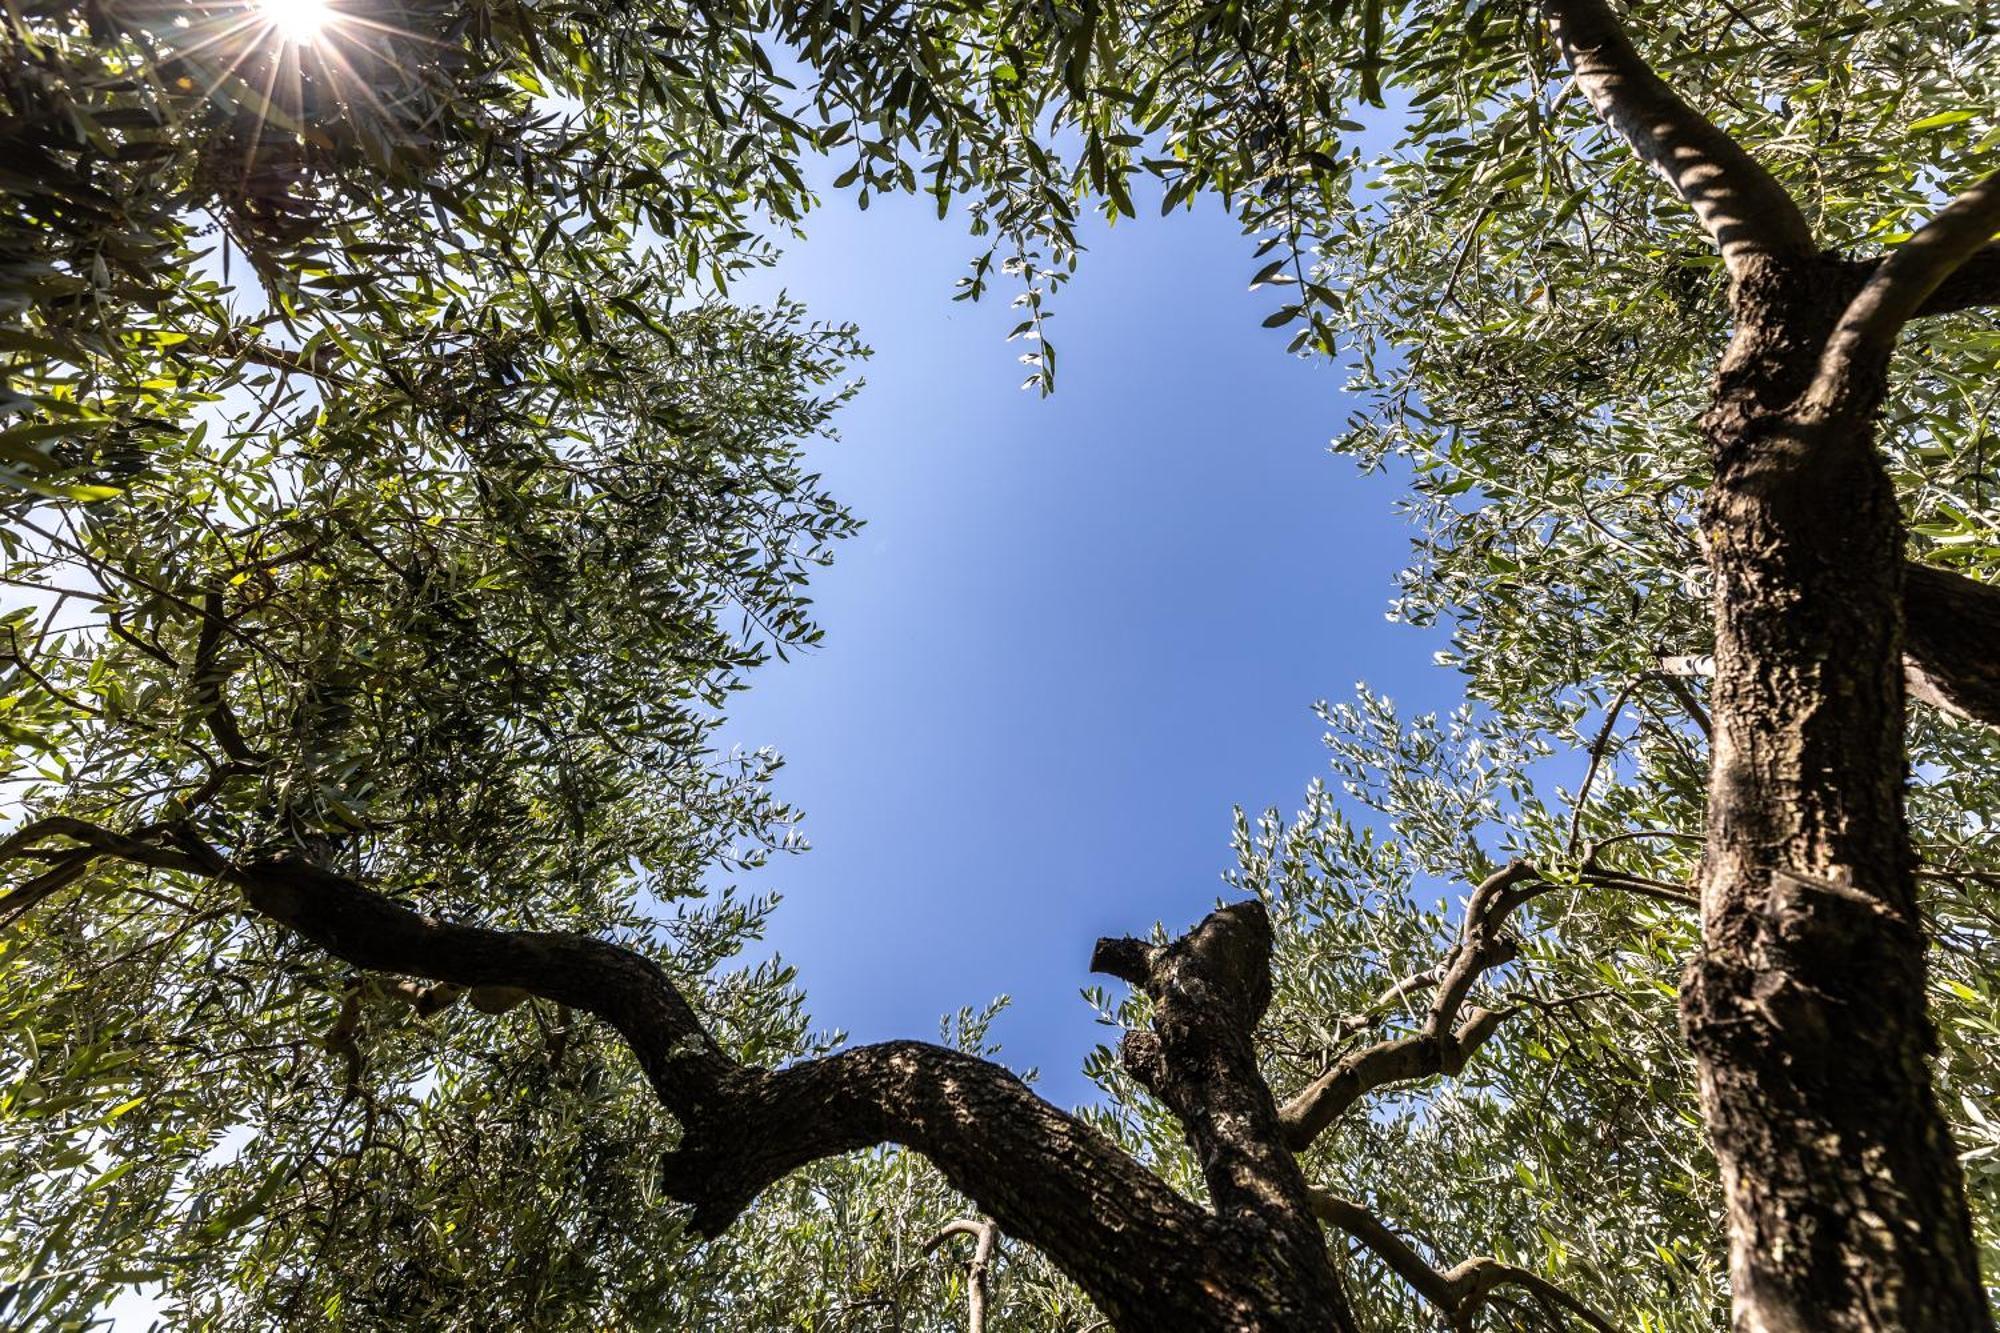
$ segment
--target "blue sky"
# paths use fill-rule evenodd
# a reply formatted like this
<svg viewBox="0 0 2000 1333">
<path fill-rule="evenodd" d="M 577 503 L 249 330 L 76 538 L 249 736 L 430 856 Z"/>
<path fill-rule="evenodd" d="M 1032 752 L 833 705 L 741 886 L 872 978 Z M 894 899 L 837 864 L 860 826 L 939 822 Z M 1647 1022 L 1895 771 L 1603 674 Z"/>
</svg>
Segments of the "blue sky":
<svg viewBox="0 0 2000 1333">
<path fill-rule="evenodd" d="M 1408 560 L 1410 530 L 1392 511 L 1395 478 L 1364 475 L 1325 448 L 1353 407 L 1338 369 L 1285 356 L 1286 334 L 1259 327 L 1278 296 L 1247 291 L 1252 248 L 1220 208 L 1091 228 L 1080 277 L 1057 295 L 1050 335 L 1060 351 L 1058 393 L 1046 401 L 1023 391 L 1004 287 L 976 307 L 948 299 L 976 244 L 924 200 L 878 199 L 867 213 L 833 197 L 771 277 L 823 318 L 856 321 L 875 353 L 836 443 L 815 448 L 813 462 L 869 526 L 815 582 L 823 646 L 765 670 L 733 704 L 728 740 L 782 751 L 781 795 L 803 809 L 812 850 L 746 878 L 745 885 L 784 893 L 770 942 L 798 968 L 817 1020 L 865 1040 L 934 1034 L 940 1014 L 1008 992 L 1015 1004 L 995 1029 L 1010 1064 L 1041 1068 L 1046 1092 L 1061 1103 L 1090 1095 L 1077 1065 L 1103 1033 L 1077 995 L 1095 937 L 1193 921 L 1221 892 L 1232 805 L 1293 807 L 1323 762 L 1312 703 L 1367 681 L 1412 712 L 1456 703 L 1457 677 L 1430 662 L 1440 637 L 1384 621 L 1393 572 Z"/>
</svg>

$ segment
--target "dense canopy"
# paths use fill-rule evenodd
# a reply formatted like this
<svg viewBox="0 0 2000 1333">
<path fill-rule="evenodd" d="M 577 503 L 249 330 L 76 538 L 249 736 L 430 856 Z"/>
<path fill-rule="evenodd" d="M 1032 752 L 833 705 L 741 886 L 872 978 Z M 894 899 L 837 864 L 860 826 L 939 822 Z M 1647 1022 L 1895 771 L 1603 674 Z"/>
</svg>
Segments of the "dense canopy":
<svg viewBox="0 0 2000 1333">
<path fill-rule="evenodd" d="M 82 1327 L 120 1290 L 144 1284 L 176 1327 L 585 1328 L 1610 1328 L 1821 1328 L 1989 1327 L 1977 1272 L 2000 1272 L 2000 992 L 1996 987 L 2000 516 L 1992 468 L 2000 27 L 1966 0 L 1179 4 L 348 4 L 302 19 L 244 3 L 21 2 L 0 28 L 0 335 L 6 841 L 0 916 L 0 1319 L 15 1327 Z M 1273 291 L 1274 349 L 1338 361 L 1359 397 L 1338 449 L 1406 472 L 1421 537 L 1393 611 L 1450 627 L 1469 706 L 1451 718 L 1400 717 L 1383 692 L 1323 706 L 1334 775 L 1290 815 L 1241 816 L 1227 905 L 1195 928 L 1099 943 L 1093 1001 L 1125 1038 L 1092 1058 L 1102 1100 L 1069 1116 L 993 1064 L 989 1008 L 948 1018 L 941 1043 L 852 1047 L 815 1030 L 785 968 L 732 962 L 773 910 L 726 880 L 795 838 L 774 756 L 717 754 L 714 729 L 750 665 L 816 638 L 804 581 L 855 525 L 803 461 L 850 390 L 857 332 L 730 294 L 817 206 L 804 180 L 823 156 L 842 198 L 921 189 L 978 236 L 959 296 L 1014 299 L 1032 387 L 1057 386 L 1053 330 L 1085 209 L 1125 218 L 1221 194 L 1246 229 L 1244 277 Z"/>
</svg>

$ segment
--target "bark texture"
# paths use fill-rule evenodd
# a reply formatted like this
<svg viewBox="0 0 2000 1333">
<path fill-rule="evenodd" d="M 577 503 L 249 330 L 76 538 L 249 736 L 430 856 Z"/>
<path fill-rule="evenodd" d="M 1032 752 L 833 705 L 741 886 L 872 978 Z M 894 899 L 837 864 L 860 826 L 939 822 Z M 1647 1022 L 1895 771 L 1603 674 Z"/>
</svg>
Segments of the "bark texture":
<svg viewBox="0 0 2000 1333">
<path fill-rule="evenodd" d="M 1734 1316 L 1739 1333 L 1880 1333 L 1991 1328 L 1955 1154 L 1927 1067 L 1935 1041 L 1925 1008 L 1924 949 L 1904 807 L 1904 525 L 1872 436 L 1898 331 L 1910 318 L 1968 308 L 1991 297 L 2000 177 L 1980 182 L 1889 255 L 1863 263 L 1816 252 L 1803 215 L 1780 184 L 1736 142 L 1687 105 L 1648 68 L 1605 0 L 1545 0 L 1551 30 L 1592 106 L 1691 206 L 1729 270 L 1734 328 L 1702 426 L 1715 472 L 1703 515 L 1714 579 L 1715 649 L 1708 824 L 1701 877 L 1703 948 L 1688 970 L 1682 1009 L 1728 1204 Z M 1953 649 L 1952 630 L 1926 619 L 1916 649 Z M 1918 579 L 1918 598 L 1940 592 L 1937 580 Z M 1973 670 L 1962 688 L 1974 693 L 1986 670 Z"/>
<path fill-rule="evenodd" d="M 203 877 L 236 887 L 247 910 L 358 968 L 410 978 L 385 988 L 427 1016 L 459 1003 L 498 1013 L 535 996 L 600 1017 L 620 1032 L 683 1138 L 659 1166 L 663 1192 L 687 1205 L 696 1232 L 719 1234 L 772 1182 L 819 1158 L 890 1142 L 921 1153 L 986 1214 L 940 1233 L 975 1235 L 968 1316 L 984 1319 L 990 1263 L 1000 1229 L 1037 1246 L 1085 1291 L 1117 1329 L 1199 1333 L 1352 1333 L 1352 1310 L 1319 1224 L 1333 1225 L 1370 1247 L 1453 1323 L 1463 1325 L 1510 1287 L 1605 1327 L 1590 1308 L 1527 1271 L 1480 1256 L 1437 1270 L 1368 1210 L 1308 1184 L 1293 1153 L 1369 1090 L 1455 1071 L 1512 1012 L 1467 1003 L 1484 974 L 1516 957 L 1506 923 L 1519 906 L 1557 888 L 1525 861 L 1502 868 L 1473 889 L 1457 943 L 1438 964 L 1393 983 L 1366 1011 L 1335 1024 L 1348 1037 L 1377 1026 L 1390 1008 L 1428 991 L 1427 1017 L 1420 1030 L 1364 1046 L 1357 1067 L 1338 1061 L 1281 1112 L 1259 1068 L 1253 1037 L 1271 999 L 1272 926 L 1259 902 L 1221 907 L 1178 940 L 1159 945 L 1128 938 L 1099 940 L 1092 965 L 1145 991 L 1151 1020 L 1124 1038 L 1125 1066 L 1179 1117 L 1205 1176 L 1209 1207 L 1187 1200 L 1089 1126 L 1044 1102 L 1008 1070 L 960 1052 L 913 1041 L 873 1044 L 774 1070 L 739 1064 L 716 1044 L 666 971 L 642 953 L 585 935 L 489 929 L 430 917 L 354 879 L 293 858 L 235 861 L 181 825 L 149 824 L 123 833 L 70 817 L 49 817 L 0 840 L 0 859 L 47 866 L 0 896 L 0 924 L 9 923 L 73 883 L 100 858 Z M 359 988 L 352 988 L 328 1042 L 359 1079 Z M 1586 868 L 1585 884 L 1685 903 L 1685 894 Z"/>
<path fill-rule="evenodd" d="M 1735 282 L 1736 329 L 1704 425 L 1716 472 L 1705 514 L 1715 581 L 1716 650 L 1708 839 L 1702 874 L 1704 950 L 1690 969 L 1682 1007 L 1728 1202 L 1737 1328 L 1746 1333 L 1985 1329 L 1990 1326 L 1955 1155 L 1934 1095 L 1927 1062 L 1935 1042 L 1925 1009 L 1924 959 L 1903 803 L 1902 525 L 1893 490 L 1874 450 L 1870 426 L 1884 390 L 1886 354 L 1852 366 L 1835 411 L 1813 406 L 1824 354 L 1856 290 L 1838 265 L 1775 262 L 1753 267 Z"/>
<path fill-rule="evenodd" d="M 1008 1233 L 1041 1248 L 1119 1328 L 1177 1333 L 1320 1333 L 1354 1327 L 1294 1160 L 1276 1144 L 1272 1096 L 1247 1054 L 1250 1034 L 1269 996 L 1270 928 L 1258 903 L 1221 909 L 1169 950 L 1174 963 L 1162 969 L 1157 1076 L 1182 1092 L 1173 1103 L 1193 1132 L 1215 1145 L 1217 1209 L 1205 1211 L 1182 1197 L 1093 1129 L 1041 1099 L 1005 1068 L 947 1048 L 912 1041 L 865 1046 L 773 1071 L 737 1064 L 717 1046 L 666 974 L 652 960 L 613 944 L 577 935 L 491 930 L 428 918 L 344 877 L 295 861 L 262 862 L 238 869 L 216 859 L 213 872 L 238 884 L 252 908 L 356 966 L 416 976 L 465 988 L 510 986 L 603 1017 L 630 1043 L 662 1104 L 683 1124 L 683 1142 L 660 1167 L 663 1191 L 690 1206 L 695 1230 L 718 1235 L 771 1183 L 820 1158 L 891 1142 L 918 1151 Z M 1260 1151 L 1238 1128 L 1245 1115 L 1272 1146 Z"/>
</svg>

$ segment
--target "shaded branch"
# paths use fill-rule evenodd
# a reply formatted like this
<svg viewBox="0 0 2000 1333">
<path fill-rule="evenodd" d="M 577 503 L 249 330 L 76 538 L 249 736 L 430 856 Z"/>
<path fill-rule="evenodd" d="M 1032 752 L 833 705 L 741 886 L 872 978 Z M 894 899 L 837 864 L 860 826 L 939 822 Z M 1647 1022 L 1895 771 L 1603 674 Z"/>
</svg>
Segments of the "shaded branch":
<svg viewBox="0 0 2000 1333">
<path fill-rule="evenodd" d="M 37 905 L 82 878 L 99 854 L 85 847 L 59 854 L 48 869 L 30 878 L 0 897 L 0 929 L 4 929 Z"/>
<path fill-rule="evenodd" d="M 1545 0 L 1544 9 L 1553 35 L 1582 91 L 1598 114 L 1691 207 L 1733 276 L 1740 276 L 1749 262 L 1759 257 L 1808 258 L 1817 251 L 1810 228 L 1790 194 L 1740 144 L 1681 99 L 1644 61 L 1605 0 Z"/>
<path fill-rule="evenodd" d="M 1360 1241 L 1413 1290 L 1440 1310 L 1455 1328 L 1470 1328 L 1474 1317 L 1500 1286 L 1519 1287 L 1543 1303 L 1567 1311 L 1597 1333 L 1617 1333 L 1610 1322 L 1578 1298 L 1528 1270 L 1487 1257 L 1471 1258 L 1446 1271 L 1435 1268 L 1408 1242 L 1365 1206 L 1316 1188 L 1310 1192 L 1315 1216 Z"/>
<path fill-rule="evenodd" d="M 471 995 L 522 992 L 596 1015 L 612 1025 L 630 1047 L 660 1103 L 682 1123 L 682 1140 L 659 1166 L 662 1192 L 690 1206 L 696 1233 L 718 1235 L 767 1186 L 812 1160 L 890 1142 L 917 1151 L 1009 1234 L 1038 1247 L 1119 1326 L 1171 1330 L 1234 1327 L 1263 1319 L 1270 1329 L 1352 1328 L 1323 1244 L 1302 1255 L 1297 1243 L 1247 1244 L 1272 1240 L 1267 1224 L 1243 1231 L 1192 1205 L 1098 1132 L 1041 1099 L 1004 1067 L 944 1047 L 895 1041 L 847 1050 L 774 1071 L 738 1063 L 720 1048 L 664 970 L 644 954 L 594 937 L 558 932 L 500 930 L 452 922 L 414 910 L 357 881 L 290 857 L 237 864 L 183 830 L 151 829 L 138 838 L 62 817 L 37 821 L 0 844 L 0 859 L 34 857 L 52 837 L 78 841 L 86 853 L 186 871 L 237 887 L 249 909 L 359 969 L 418 978 Z M 1253 1023 L 1268 992 L 1268 925 L 1256 950 L 1261 910 L 1220 912 L 1164 953 L 1192 962 L 1215 1003 L 1232 1006 L 1226 1024 Z M 1300 1177 L 1295 1190 L 1299 1216 L 1314 1232 Z M 1260 1080 L 1267 1129 L 1275 1113 Z"/>
<path fill-rule="evenodd" d="M 1904 663 L 1905 688 L 1911 698 L 1961 718 L 2000 728 L 2000 588 L 1943 569 L 1906 559 L 1903 569 Z M 1663 679 L 1670 683 L 1679 678 L 1714 675 L 1714 660 L 1706 656 L 1668 656 L 1659 660 Z"/>
<path fill-rule="evenodd" d="M 1989 242 L 1971 254 L 1941 281 L 1914 311 L 1912 318 L 1923 318 L 2000 305 L 2000 242 Z M 1889 256 L 1848 261 L 1854 287 L 1857 291 Z"/>
<path fill-rule="evenodd" d="M 230 668 L 218 658 L 220 637 L 227 626 L 222 593 L 212 590 L 204 596 L 192 675 L 195 701 L 206 726 L 227 758 L 247 768 L 261 766 L 269 758 L 248 744 L 225 693 Z"/>
<path fill-rule="evenodd" d="M 1905 683 L 1911 696 L 1960 717 L 2000 727 L 2000 588 L 1927 565 L 1907 561 L 1904 568 Z"/>
</svg>

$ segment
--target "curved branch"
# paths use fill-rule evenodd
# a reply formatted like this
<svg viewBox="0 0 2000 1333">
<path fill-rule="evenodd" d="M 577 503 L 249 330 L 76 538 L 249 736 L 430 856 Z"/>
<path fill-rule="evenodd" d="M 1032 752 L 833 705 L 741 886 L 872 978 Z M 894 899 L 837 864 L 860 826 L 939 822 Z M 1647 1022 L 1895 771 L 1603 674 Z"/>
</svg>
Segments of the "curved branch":
<svg viewBox="0 0 2000 1333">
<path fill-rule="evenodd" d="M 1491 1036 L 1505 1016 L 1502 1012 L 1474 1008 L 1461 1023 L 1459 1015 L 1467 995 L 1482 973 L 1513 960 L 1516 946 L 1504 932 L 1506 919 L 1516 907 L 1551 887 L 1538 881 L 1536 868 L 1518 860 L 1491 875 L 1473 890 L 1454 946 L 1442 970 L 1420 1030 L 1378 1042 L 1341 1059 L 1283 1106 L 1278 1114 L 1286 1144 L 1294 1151 L 1303 1151 L 1321 1132 L 1365 1094 L 1386 1084 L 1459 1071 L 1473 1052 Z"/>
<path fill-rule="evenodd" d="M 1940 282 L 1915 310 L 1913 318 L 1932 317 L 1992 306 L 2000 303 L 2000 242 L 1990 242 L 1975 251 Z M 1858 290 L 1889 256 L 1885 255 L 1867 259 L 1850 261 L 1848 265 L 1854 290 Z"/>
<path fill-rule="evenodd" d="M 923 1247 L 926 1254 L 930 1253 L 951 1237 L 961 1235 L 971 1237 L 976 1244 L 967 1268 L 968 1333 L 985 1333 L 987 1307 L 990 1297 L 991 1265 L 997 1250 L 999 1230 L 991 1220 L 982 1218 L 957 1219 L 947 1224 Z"/>
<path fill-rule="evenodd" d="M 819 1158 L 890 1142 L 918 1151 L 1008 1233 L 1042 1249 L 1118 1326 L 1194 1332 L 1259 1324 L 1272 1330 L 1351 1329 L 1346 1303 L 1321 1244 L 1308 1255 L 1268 1241 L 1283 1222 L 1240 1226 L 1195 1207 L 1090 1126 L 1042 1100 L 1006 1068 L 944 1047 L 904 1041 L 860 1047 L 773 1071 L 737 1063 L 717 1044 L 664 970 L 645 955 L 606 941 L 570 933 L 501 930 L 450 922 L 412 909 L 350 878 L 290 857 L 236 864 L 183 830 L 153 830 L 132 838 L 71 818 L 36 821 L 0 844 L 0 858 L 48 858 L 41 841 L 60 836 L 84 843 L 83 851 L 197 874 L 236 887 L 251 910 L 359 969 L 410 976 L 469 991 L 512 989 L 597 1015 L 612 1025 L 629 1045 L 661 1104 L 682 1123 L 682 1141 L 660 1164 L 662 1192 L 692 1207 L 692 1229 L 718 1235 L 767 1185 Z M 1252 1002 L 1259 984 L 1246 970 L 1241 913 L 1214 927 L 1215 917 L 1165 953 L 1213 962 L 1217 1001 Z M 1301 1177 L 1296 1191 L 1300 1216 L 1312 1227 Z"/>
<path fill-rule="evenodd" d="M 1360 1241 L 1425 1300 L 1438 1307 L 1454 1326 L 1466 1328 L 1497 1287 L 1518 1286 L 1546 1304 L 1568 1311 L 1597 1333 L 1616 1333 L 1612 1324 L 1583 1301 L 1528 1270 L 1487 1257 L 1471 1258 L 1446 1271 L 1433 1267 L 1409 1243 L 1365 1206 L 1316 1188 L 1310 1193 L 1315 1216 Z"/>
<path fill-rule="evenodd" d="M 1748 262 L 1758 257 L 1807 258 L 1817 251 L 1810 228 L 1792 196 L 1739 143 L 1682 100 L 1643 60 L 1605 0 L 1545 0 L 1544 8 L 1553 35 L 1583 92 L 1603 120 L 1691 207 L 1733 276 L 1740 276 Z"/>
<path fill-rule="evenodd" d="M 1898 334 L 1955 271 L 1989 245 L 2000 226 L 2000 172 L 1992 173 L 1953 200 L 1908 240 L 1880 260 L 1846 308 L 1822 352 L 1815 376 L 1795 414 L 1795 426 L 1805 432 L 1859 413 L 1872 412 L 1880 400 L 1888 363 Z"/>
<path fill-rule="evenodd" d="M 1466 1005 L 1467 996 L 1485 973 L 1515 960 L 1518 946 L 1505 930 L 1509 918 L 1521 905 L 1556 889 L 1530 861 L 1514 861 L 1486 878 L 1471 893 L 1454 947 L 1439 967 L 1396 983 L 1384 996 L 1399 998 L 1434 979 L 1436 989 L 1418 1030 L 1383 1040 L 1343 1056 L 1280 1108 L 1279 1121 L 1285 1144 L 1295 1152 L 1302 1152 L 1330 1125 L 1369 1092 L 1393 1084 L 1461 1072 L 1472 1056 L 1520 1006 L 1498 1010 Z M 1685 907 L 1697 906 L 1696 896 L 1677 886 L 1595 866 L 1595 846 L 1580 875 L 1586 885 L 1645 897 Z M 1345 1036 L 1350 1020 L 1343 1019 L 1338 1029 Z"/>
<path fill-rule="evenodd" d="M 221 592 L 211 591 L 203 597 L 201 627 L 198 633 L 192 678 L 196 704 L 207 728 L 226 757 L 247 769 L 258 768 L 268 761 L 269 757 L 249 746 L 226 694 L 230 667 L 219 659 L 218 649 L 221 636 L 228 624 L 224 611 L 224 600 Z"/>
</svg>

